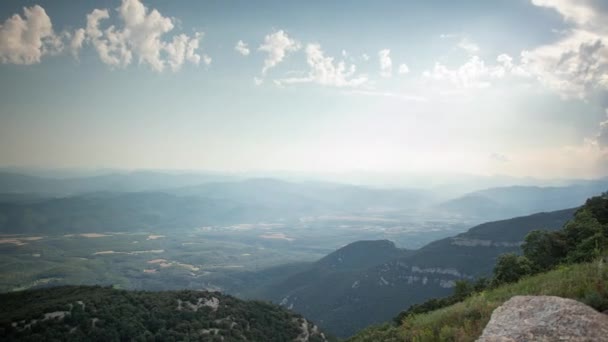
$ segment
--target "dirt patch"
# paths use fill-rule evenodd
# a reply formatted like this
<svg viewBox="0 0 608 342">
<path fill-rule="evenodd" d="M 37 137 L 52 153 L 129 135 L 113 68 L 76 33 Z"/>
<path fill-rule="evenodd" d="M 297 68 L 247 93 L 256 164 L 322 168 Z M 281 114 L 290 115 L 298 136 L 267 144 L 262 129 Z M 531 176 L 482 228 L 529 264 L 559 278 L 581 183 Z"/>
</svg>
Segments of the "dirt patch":
<svg viewBox="0 0 608 342">
<path fill-rule="evenodd" d="M 83 234 L 79 234 L 79 236 L 89 238 L 95 238 L 106 237 L 111 236 L 111 235 L 95 233 L 85 233 Z"/>
</svg>

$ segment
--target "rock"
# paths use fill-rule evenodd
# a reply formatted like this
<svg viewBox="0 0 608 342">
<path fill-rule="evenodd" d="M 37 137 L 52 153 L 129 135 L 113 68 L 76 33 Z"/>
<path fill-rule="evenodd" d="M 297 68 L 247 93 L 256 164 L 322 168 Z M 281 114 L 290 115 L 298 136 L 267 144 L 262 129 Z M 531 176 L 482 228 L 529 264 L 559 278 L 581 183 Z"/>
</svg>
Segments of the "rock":
<svg viewBox="0 0 608 342">
<path fill-rule="evenodd" d="M 496 309 L 492 314 L 491 319 L 485 328 L 482 335 L 476 342 L 512 342 L 535 341 L 608 341 L 608 316 L 601 314 L 590 307 L 574 300 L 551 296 L 515 296 Z"/>
</svg>

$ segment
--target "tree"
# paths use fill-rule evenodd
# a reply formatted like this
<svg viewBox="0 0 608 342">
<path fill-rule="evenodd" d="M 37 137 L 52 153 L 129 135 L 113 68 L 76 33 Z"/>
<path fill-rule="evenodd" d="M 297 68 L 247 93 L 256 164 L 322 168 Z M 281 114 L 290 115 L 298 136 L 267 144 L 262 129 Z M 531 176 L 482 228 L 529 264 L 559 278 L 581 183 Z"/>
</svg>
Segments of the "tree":
<svg viewBox="0 0 608 342">
<path fill-rule="evenodd" d="M 567 249 L 566 242 L 563 235 L 559 232 L 552 232 L 540 230 L 533 230 L 525 238 L 524 244 L 521 246 L 525 257 L 530 261 L 535 272 L 540 272 L 548 270 L 552 268 L 563 260 L 567 253 Z"/>
<path fill-rule="evenodd" d="M 532 273 L 532 266 L 529 260 L 525 257 L 512 253 L 500 255 L 494 270 L 494 274 L 493 285 L 498 285 L 517 281 L 523 277 Z"/>
<path fill-rule="evenodd" d="M 453 296 L 460 300 L 461 300 L 467 297 L 472 294 L 474 290 L 472 284 L 465 280 L 459 280 L 455 282 L 455 286 Z"/>
</svg>

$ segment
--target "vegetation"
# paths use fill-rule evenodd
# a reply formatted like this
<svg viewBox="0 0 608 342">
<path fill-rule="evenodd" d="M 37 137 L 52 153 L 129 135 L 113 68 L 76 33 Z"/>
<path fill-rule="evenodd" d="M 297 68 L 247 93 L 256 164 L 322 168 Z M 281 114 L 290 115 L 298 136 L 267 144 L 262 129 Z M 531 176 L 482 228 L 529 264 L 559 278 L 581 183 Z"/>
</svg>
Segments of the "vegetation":
<svg viewBox="0 0 608 342">
<path fill-rule="evenodd" d="M 3 341 L 66 341 L 186 341 L 190 340 L 205 341 L 237 340 L 260 341 L 291 341 L 302 335 L 310 334 L 309 341 L 326 341 L 325 335 L 300 316 L 268 303 L 252 301 L 243 301 L 219 293 L 198 291 L 152 292 L 118 290 L 108 287 L 84 287 L 68 286 L 4 294 L 0 294 L 0 335 Z"/>
<path fill-rule="evenodd" d="M 480 336 L 483 329 L 489 320 L 493 310 L 515 295 L 552 295 L 579 300 L 599 310 L 608 310 L 608 266 L 601 259 L 594 262 L 561 266 L 552 271 L 525 278 L 516 283 L 508 284 L 481 292 L 451 306 L 429 312 L 411 315 L 404 318 L 399 326 L 393 325 L 374 326 L 366 329 L 348 340 L 349 342 L 378 341 L 474 341 Z"/>
<path fill-rule="evenodd" d="M 562 230 L 550 232 L 544 231 L 533 231 L 528 234 L 522 247 L 523 255 L 511 253 L 500 256 L 495 267 L 492 281 L 479 280 L 474 286 L 463 282 L 458 283 L 452 296 L 430 300 L 422 304 L 416 305 L 401 313 L 395 319 L 397 325 L 385 325 L 368 328 L 350 339 L 351 342 L 372 341 L 473 341 L 478 337 L 489 320 L 493 310 L 515 295 L 552 295 L 579 300 L 600 311 L 608 309 L 608 269 L 602 256 L 608 255 L 608 194 L 589 199 L 575 214 L 574 219 L 565 224 Z"/>
</svg>

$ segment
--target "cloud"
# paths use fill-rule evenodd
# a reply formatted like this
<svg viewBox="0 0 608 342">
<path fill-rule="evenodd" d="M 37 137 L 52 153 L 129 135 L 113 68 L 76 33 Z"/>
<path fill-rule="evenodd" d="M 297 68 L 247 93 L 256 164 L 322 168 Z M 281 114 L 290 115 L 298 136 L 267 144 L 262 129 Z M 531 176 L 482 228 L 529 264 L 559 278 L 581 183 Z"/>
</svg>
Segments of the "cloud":
<svg viewBox="0 0 608 342">
<path fill-rule="evenodd" d="M 596 136 L 594 140 L 600 148 L 604 148 L 608 149 L 608 108 L 606 111 L 607 116 L 606 120 L 600 122 L 599 127 L 599 131 Z"/>
<path fill-rule="evenodd" d="M 261 73 L 264 74 L 270 69 L 274 67 L 281 62 L 290 52 L 294 52 L 300 49 L 301 47 L 300 43 L 295 40 L 290 38 L 282 29 L 271 34 L 265 36 L 264 43 L 257 49 L 260 51 L 267 52 L 267 56 L 264 62 L 264 66 Z"/>
<path fill-rule="evenodd" d="M 82 47 L 84 41 L 86 37 L 86 31 L 82 28 L 80 28 L 75 31 L 73 35 L 71 35 L 71 38 L 69 46 L 70 47 L 70 51 L 74 58 L 78 59 L 79 51 Z"/>
<path fill-rule="evenodd" d="M 207 55 L 202 56 L 196 52 L 199 48 L 199 43 L 203 36 L 203 32 L 195 32 L 192 37 L 185 34 L 174 35 L 167 40 L 163 39 L 174 27 L 173 19 L 164 16 L 155 9 L 150 10 L 138 0 L 123 0 L 121 6 L 117 9 L 120 27 L 112 25 L 104 30 L 100 29 L 100 22 L 111 18 L 108 9 L 96 9 L 87 15 L 86 36 L 86 41 L 93 45 L 103 63 L 116 67 L 125 67 L 131 63 L 134 57 L 137 58 L 139 64 L 146 64 L 156 71 L 163 71 L 167 65 L 174 71 L 179 70 L 185 61 L 198 65 L 201 59 L 206 63 L 211 60 Z"/>
<path fill-rule="evenodd" d="M 527 72 L 521 66 L 513 64 L 513 59 L 509 55 L 501 54 L 496 59 L 496 64 L 492 65 L 488 65 L 481 59 L 477 56 L 472 56 L 467 62 L 456 68 L 452 69 L 441 63 L 437 62 L 432 70 L 423 72 L 423 78 L 429 80 L 436 81 L 459 88 L 486 88 L 492 85 L 492 82 L 509 76 L 528 77 Z"/>
<path fill-rule="evenodd" d="M 413 94 L 409 94 L 389 92 L 380 91 L 372 90 L 355 89 L 349 90 L 343 93 L 349 95 L 380 97 L 392 98 L 408 102 L 428 102 L 428 98 L 421 96 Z"/>
<path fill-rule="evenodd" d="M 409 73 L 410 71 L 409 67 L 405 64 L 400 64 L 398 69 L 398 73 L 401 75 L 404 75 Z"/>
<path fill-rule="evenodd" d="M 296 77 L 277 80 L 277 84 L 281 85 L 301 83 L 316 83 L 321 85 L 339 87 L 357 87 L 367 82 L 368 78 L 364 75 L 355 76 L 356 70 L 356 66 L 352 63 L 348 68 L 343 60 L 334 64 L 334 57 L 325 57 L 324 53 L 319 44 L 308 44 L 306 47 L 306 59 L 310 69 L 307 76 L 303 77 Z"/>
<path fill-rule="evenodd" d="M 241 40 L 240 40 L 236 43 L 235 48 L 235 50 L 239 53 L 244 56 L 246 56 L 250 54 L 250 50 L 248 47 L 248 45 Z"/>
<path fill-rule="evenodd" d="M 364 54 L 361 55 L 361 58 L 365 61 L 369 61 L 370 57 L 370 56 L 364 53 Z"/>
<path fill-rule="evenodd" d="M 378 52 L 379 61 L 380 65 L 380 75 L 383 77 L 387 78 L 392 76 L 392 61 L 390 57 L 390 50 L 388 49 L 383 49 Z"/>
<path fill-rule="evenodd" d="M 457 46 L 461 49 L 465 51 L 469 54 L 472 55 L 477 54 L 480 50 L 479 46 L 465 37 L 461 39 Z"/>
<path fill-rule="evenodd" d="M 597 0 L 531 0 L 533 4 L 537 6 L 550 8 L 558 12 L 571 27 L 556 41 L 522 53 L 522 62 L 524 67 L 542 83 L 565 98 L 574 98 L 585 99 L 597 91 L 608 91 L 608 49 L 606 45 L 608 41 L 608 7 Z"/>
<path fill-rule="evenodd" d="M 63 47 L 61 40 L 54 32 L 50 18 L 42 7 L 36 5 L 32 7 L 23 7 L 24 17 L 16 14 L 6 20 L 0 27 L 0 60 L 2 63 L 25 64 L 30 64 L 39 63 L 43 55 L 58 53 Z"/>
</svg>

